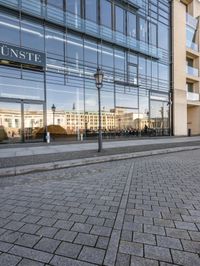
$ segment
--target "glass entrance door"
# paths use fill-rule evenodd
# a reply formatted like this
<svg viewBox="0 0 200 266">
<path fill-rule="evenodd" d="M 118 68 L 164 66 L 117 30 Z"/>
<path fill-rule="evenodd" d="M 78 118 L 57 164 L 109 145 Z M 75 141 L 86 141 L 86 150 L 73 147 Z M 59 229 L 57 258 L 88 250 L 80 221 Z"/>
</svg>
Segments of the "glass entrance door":
<svg viewBox="0 0 200 266">
<path fill-rule="evenodd" d="M 15 102 L 6 102 L 0 101 L 0 143 L 14 143 L 22 141 L 22 142 L 35 141 L 40 141 L 44 139 L 44 107 L 43 103 L 31 102 L 30 103 L 21 101 Z"/>
<path fill-rule="evenodd" d="M 44 136 L 44 129 L 43 108 L 43 104 L 23 103 L 23 138 L 25 142 L 30 141 L 35 141 L 42 140 Z"/>
<path fill-rule="evenodd" d="M 21 114 L 22 108 L 21 103 L 9 102 L 0 102 L 0 143 L 9 143 L 7 142 L 13 143 L 21 141 L 22 137 L 22 129 L 21 131 L 22 123 L 22 119 Z"/>
</svg>

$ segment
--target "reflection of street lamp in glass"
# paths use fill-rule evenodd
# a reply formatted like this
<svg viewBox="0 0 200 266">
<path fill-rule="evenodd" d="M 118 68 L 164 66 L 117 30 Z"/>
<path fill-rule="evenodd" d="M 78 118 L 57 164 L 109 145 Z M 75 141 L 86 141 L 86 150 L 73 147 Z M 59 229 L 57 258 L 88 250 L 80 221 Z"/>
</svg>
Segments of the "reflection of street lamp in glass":
<svg viewBox="0 0 200 266">
<path fill-rule="evenodd" d="M 53 126 L 55 123 L 55 116 L 56 106 L 53 104 L 51 108 L 53 115 Z"/>
<path fill-rule="evenodd" d="M 98 110 L 99 121 L 98 144 L 98 152 L 101 152 L 102 150 L 102 133 L 101 116 L 101 106 L 100 89 L 102 88 L 103 84 L 103 79 L 104 75 L 101 69 L 98 66 L 97 71 L 94 75 L 95 81 L 96 86 L 98 90 L 98 108 L 99 112 Z"/>
</svg>

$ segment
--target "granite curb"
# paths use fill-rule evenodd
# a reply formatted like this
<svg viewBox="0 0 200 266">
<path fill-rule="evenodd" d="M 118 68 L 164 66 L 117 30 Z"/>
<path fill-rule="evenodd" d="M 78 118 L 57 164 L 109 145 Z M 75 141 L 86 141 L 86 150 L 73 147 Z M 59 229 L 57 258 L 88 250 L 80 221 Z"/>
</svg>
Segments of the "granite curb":
<svg viewBox="0 0 200 266">
<path fill-rule="evenodd" d="M 200 149 L 200 146 L 192 146 L 188 147 L 181 147 L 171 148 L 161 149 L 149 151 L 145 151 L 132 153 L 128 153 L 111 155 L 104 156 L 92 158 L 86 158 L 62 161 L 53 162 L 47 163 L 19 166 L 4 168 L 3 167 L 0 171 L 0 177 L 11 176 L 30 173 L 34 172 L 38 172 L 51 170 L 55 170 L 64 168 L 68 168 L 87 165 L 113 161 L 129 159 L 136 158 L 145 157 L 155 155 L 172 153 L 174 152 L 189 151 L 193 150 Z"/>
</svg>

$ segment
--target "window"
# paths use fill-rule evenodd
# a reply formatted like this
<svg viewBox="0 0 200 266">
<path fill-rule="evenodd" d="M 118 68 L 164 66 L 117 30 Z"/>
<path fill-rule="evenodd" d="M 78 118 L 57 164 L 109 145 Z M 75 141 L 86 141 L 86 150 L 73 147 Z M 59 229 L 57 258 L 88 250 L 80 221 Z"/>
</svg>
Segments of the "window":
<svg viewBox="0 0 200 266">
<path fill-rule="evenodd" d="M 3 40 L 6 42 L 11 43 L 17 45 L 19 45 L 20 41 L 19 34 L 19 21 L 17 18 L 9 16 L 10 15 L 6 14 L 5 15 L 1 13 L 0 16 L 0 36 L 3 36 Z"/>
<path fill-rule="evenodd" d="M 45 37 L 46 39 L 46 50 L 47 54 L 51 54 L 58 55 L 62 61 L 64 54 L 64 48 L 65 40 L 64 33 L 56 29 L 46 28 L 46 33 Z"/>
<path fill-rule="evenodd" d="M 128 16 L 127 19 L 128 19 L 127 24 L 127 29 L 128 33 L 127 31 L 128 36 L 135 38 L 136 38 L 136 15 L 130 12 L 128 12 L 127 15 Z"/>
<path fill-rule="evenodd" d="M 141 18 L 139 20 L 140 25 L 139 26 L 140 40 L 144 42 L 147 42 L 147 35 L 148 37 L 147 32 L 147 21 L 145 19 Z"/>
<path fill-rule="evenodd" d="M 112 12 L 111 3 L 109 1 L 105 0 L 101 0 L 100 3 L 101 7 L 100 5 L 101 11 L 100 13 L 101 17 L 101 25 L 111 28 L 112 28 Z"/>
<path fill-rule="evenodd" d="M 158 46 L 163 49 L 168 50 L 169 48 L 169 32 L 168 27 L 161 23 L 159 23 L 158 28 Z"/>
<path fill-rule="evenodd" d="M 118 6 L 115 6 L 115 30 L 119 32 L 124 33 L 125 23 L 124 24 L 125 18 L 125 13 L 123 9 Z"/>
<path fill-rule="evenodd" d="M 149 24 L 149 43 L 155 46 L 157 46 L 157 28 L 156 24 L 150 23 Z"/>
<path fill-rule="evenodd" d="M 76 15 L 81 16 L 81 0 L 66 0 L 66 7 L 67 11 L 68 11 Z"/>
<path fill-rule="evenodd" d="M 28 47 L 28 48 L 37 49 L 43 51 L 44 51 L 44 29 L 42 25 L 37 24 L 33 22 L 22 20 L 21 25 L 21 33 L 22 45 Z"/>
<path fill-rule="evenodd" d="M 84 43 L 84 53 L 86 65 L 92 65 L 90 64 L 95 65 L 97 64 L 97 43 L 94 41 L 85 40 Z"/>
<path fill-rule="evenodd" d="M 85 18 L 94 22 L 97 22 L 97 0 L 85 0 Z"/>
<path fill-rule="evenodd" d="M 51 5 L 63 10 L 64 5 L 64 1 L 62 0 L 48 0 L 47 3 L 49 5 Z"/>
</svg>

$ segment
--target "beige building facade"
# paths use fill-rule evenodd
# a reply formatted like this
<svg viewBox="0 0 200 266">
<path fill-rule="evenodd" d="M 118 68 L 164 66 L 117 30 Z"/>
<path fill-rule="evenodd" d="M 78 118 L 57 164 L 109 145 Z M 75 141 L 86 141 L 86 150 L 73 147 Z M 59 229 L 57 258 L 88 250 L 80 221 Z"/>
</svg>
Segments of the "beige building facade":
<svg viewBox="0 0 200 266">
<path fill-rule="evenodd" d="M 188 135 L 196 135 L 200 134 L 200 61 L 200 52 L 199 48 L 200 44 L 200 25 L 199 21 L 200 11 L 200 0 L 173 0 L 172 5 L 172 59 L 173 63 L 172 67 L 173 107 L 173 128 L 175 136 Z"/>
</svg>

